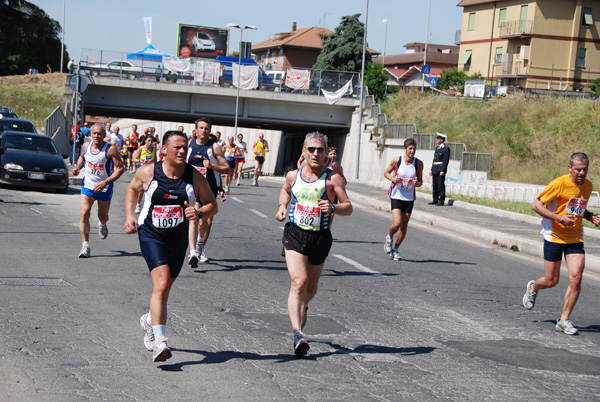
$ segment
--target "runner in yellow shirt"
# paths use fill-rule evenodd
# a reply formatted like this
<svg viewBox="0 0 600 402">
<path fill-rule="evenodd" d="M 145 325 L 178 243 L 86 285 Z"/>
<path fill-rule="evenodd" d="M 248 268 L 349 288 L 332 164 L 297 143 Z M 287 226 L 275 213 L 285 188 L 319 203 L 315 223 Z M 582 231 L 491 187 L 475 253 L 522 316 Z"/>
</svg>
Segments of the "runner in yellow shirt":
<svg viewBox="0 0 600 402">
<path fill-rule="evenodd" d="M 587 204 L 591 194 L 593 186 L 591 182 L 586 179 L 589 163 L 587 155 L 583 153 L 576 153 L 571 156 L 568 167 L 570 173 L 552 181 L 533 203 L 532 209 L 542 216 L 542 233 L 544 237 L 544 249 L 545 275 L 537 279 L 528 282 L 526 292 L 523 298 L 523 306 L 530 311 L 534 306 L 537 293 L 540 289 L 551 288 L 559 283 L 561 261 L 564 254 L 569 276 L 569 284 L 565 295 L 562 313 L 560 318 L 555 326 L 555 331 L 561 331 L 569 335 L 575 335 L 579 333 L 570 320 L 570 315 L 575 305 L 581 290 L 581 283 L 585 262 L 585 252 L 583 240 L 583 231 L 582 218 L 589 220 L 596 226 L 600 226 L 600 216 L 587 211 Z"/>
<path fill-rule="evenodd" d="M 255 165 L 254 174 L 253 186 L 258 186 L 258 179 L 261 173 L 262 167 L 264 163 L 266 153 L 269 152 L 269 147 L 267 142 L 264 138 L 264 133 L 259 133 L 259 138 L 256 139 L 253 146 L 254 152 Z"/>
</svg>

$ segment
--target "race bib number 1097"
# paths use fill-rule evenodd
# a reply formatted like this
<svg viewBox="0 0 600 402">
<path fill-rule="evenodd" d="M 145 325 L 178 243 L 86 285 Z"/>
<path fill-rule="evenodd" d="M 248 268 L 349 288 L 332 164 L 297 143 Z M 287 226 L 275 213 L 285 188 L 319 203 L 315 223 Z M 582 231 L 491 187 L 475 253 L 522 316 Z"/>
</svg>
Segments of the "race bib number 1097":
<svg viewBox="0 0 600 402">
<path fill-rule="evenodd" d="M 152 212 L 152 221 L 153 225 L 157 228 L 172 228 L 177 226 L 184 221 L 184 217 L 183 208 L 178 205 L 170 205 L 166 206 L 155 206 Z"/>
</svg>

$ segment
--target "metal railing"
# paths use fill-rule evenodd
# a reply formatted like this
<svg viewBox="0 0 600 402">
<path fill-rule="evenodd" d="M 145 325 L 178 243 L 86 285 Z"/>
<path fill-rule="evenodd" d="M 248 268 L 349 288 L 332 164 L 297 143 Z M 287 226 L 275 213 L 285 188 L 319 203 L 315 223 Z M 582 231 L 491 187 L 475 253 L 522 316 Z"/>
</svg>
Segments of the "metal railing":
<svg viewBox="0 0 600 402">
<path fill-rule="evenodd" d="M 60 107 L 56 107 L 56 108 L 45 120 L 45 136 L 53 137 L 57 132 L 62 131 L 62 134 L 66 136 L 67 130 L 67 122 L 65 117 Z"/>
<path fill-rule="evenodd" d="M 107 65 L 113 61 L 127 62 L 127 53 L 102 50 L 82 49 L 81 59 L 79 63 L 79 67 L 83 74 L 94 76 L 109 76 L 124 79 L 131 79 L 169 83 L 186 84 L 217 85 L 223 87 L 232 87 L 231 65 L 226 66 L 222 61 L 218 85 L 197 81 L 194 73 L 196 63 L 204 59 L 190 59 L 190 67 L 189 71 L 179 73 L 165 68 L 161 61 L 153 61 L 141 60 L 140 64 L 136 64 L 130 61 L 134 66 L 122 66 L 112 68 Z M 259 77 L 259 90 L 283 92 L 323 96 L 322 91 L 336 92 L 352 80 L 351 88 L 342 96 L 358 98 L 359 94 L 360 74 L 356 72 L 321 70 L 291 67 L 295 70 L 301 70 L 310 71 L 310 77 L 308 89 L 297 89 L 289 87 L 285 84 L 285 75 L 290 68 L 284 69 L 284 76 L 277 84 L 261 69 Z M 205 59 L 209 61 L 216 61 L 213 59 Z"/>
<path fill-rule="evenodd" d="M 416 133 L 416 124 L 412 123 L 388 123 L 383 125 L 383 135 L 387 138 L 398 138 L 402 139 L 414 137 Z"/>
<path fill-rule="evenodd" d="M 492 153 L 484 153 L 464 152 L 462 156 L 462 169 L 464 170 L 487 171 L 491 171 L 492 159 Z"/>
<path fill-rule="evenodd" d="M 519 20 L 515 21 L 507 21 L 504 26 L 500 27 L 500 37 L 505 36 L 529 35 L 533 35 L 533 20 Z"/>
</svg>

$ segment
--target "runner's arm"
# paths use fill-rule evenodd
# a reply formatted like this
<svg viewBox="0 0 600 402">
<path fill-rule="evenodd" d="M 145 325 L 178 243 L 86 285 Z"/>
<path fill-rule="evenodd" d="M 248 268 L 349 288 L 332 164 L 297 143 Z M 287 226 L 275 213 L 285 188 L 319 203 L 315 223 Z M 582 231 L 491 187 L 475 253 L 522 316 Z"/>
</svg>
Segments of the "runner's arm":
<svg viewBox="0 0 600 402">
<path fill-rule="evenodd" d="M 138 224 L 134 214 L 135 205 L 136 205 L 139 193 L 144 191 L 145 185 L 150 183 L 153 177 L 153 171 L 154 167 L 149 164 L 138 169 L 126 190 L 125 201 L 125 217 L 126 221 L 124 227 L 125 233 L 130 234 L 136 233 L 138 230 Z"/>
<path fill-rule="evenodd" d="M 333 171 L 334 171 L 341 176 L 344 183 L 345 186 L 347 183 L 347 181 L 343 173 L 343 170 L 340 164 L 336 162 L 333 162 L 331 167 Z"/>
<path fill-rule="evenodd" d="M 328 198 L 333 199 L 337 198 L 339 203 L 333 204 L 327 200 L 319 199 L 319 205 L 324 212 L 334 212 L 331 206 L 335 205 L 335 215 L 348 216 L 354 211 L 352 205 L 347 195 L 342 177 L 337 174 L 331 174 L 328 178 L 330 188 L 333 193 L 332 195 L 328 190 Z"/>
<path fill-rule="evenodd" d="M 398 163 L 400 157 L 397 157 L 393 159 L 392 160 L 384 172 L 384 177 L 393 183 L 398 183 L 399 178 L 391 176 L 391 172 L 394 171 L 395 167 Z"/>
<path fill-rule="evenodd" d="M 267 141 L 265 140 L 263 141 L 264 145 L 265 152 L 269 152 L 269 146 Z"/>
<path fill-rule="evenodd" d="M 285 220 L 287 213 L 287 206 L 291 199 L 291 187 L 295 179 L 297 173 L 297 169 L 289 172 L 288 173 L 279 195 L 279 203 L 278 210 L 275 217 L 277 220 L 281 222 Z"/>
<path fill-rule="evenodd" d="M 218 211 L 218 205 L 207 181 L 204 176 L 195 169 L 194 168 L 193 175 L 194 190 L 202 206 L 199 210 L 202 212 L 202 217 L 207 218 L 215 215 Z M 188 208 L 186 208 L 186 216 L 189 220 L 193 220 L 197 219 L 197 211 L 193 205 L 189 207 L 195 209 L 191 212 L 196 218 L 188 217 Z"/>
<path fill-rule="evenodd" d="M 142 163 L 142 161 L 138 158 L 140 158 L 142 150 L 142 147 L 140 147 L 134 151 L 132 158 L 134 163 Z"/>
<path fill-rule="evenodd" d="M 575 217 L 572 215 L 560 215 L 550 211 L 544 203 L 537 197 L 532 204 L 532 210 L 534 211 L 544 218 L 560 223 L 566 226 L 573 224 L 575 221 Z"/>
<path fill-rule="evenodd" d="M 213 154 L 219 163 L 219 165 L 211 163 L 206 157 L 204 160 L 204 166 L 208 169 L 212 169 L 219 173 L 225 174 L 229 174 L 230 172 L 229 164 L 228 163 L 224 156 L 222 148 L 216 143 L 213 146 Z"/>
<path fill-rule="evenodd" d="M 421 187 L 423 183 L 423 179 L 422 176 L 424 165 L 422 161 L 421 160 L 417 160 L 417 173 L 415 187 Z"/>
</svg>

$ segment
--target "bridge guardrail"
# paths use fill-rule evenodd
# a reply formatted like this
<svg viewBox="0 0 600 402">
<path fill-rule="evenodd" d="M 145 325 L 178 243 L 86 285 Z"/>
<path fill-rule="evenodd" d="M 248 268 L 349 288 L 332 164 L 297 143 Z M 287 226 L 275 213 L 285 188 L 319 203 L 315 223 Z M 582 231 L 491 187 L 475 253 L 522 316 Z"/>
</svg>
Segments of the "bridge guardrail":
<svg viewBox="0 0 600 402">
<path fill-rule="evenodd" d="M 113 61 L 127 61 L 127 53 L 112 51 L 88 49 L 82 49 L 81 58 L 79 65 L 80 71 L 84 74 L 95 76 L 109 76 L 119 78 L 182 84 L 190 84 L 213 85 L 195 80 L 194 71 L 196 63 L 202 60 L 215 61 L 214 59 L 190 59 L 191 66 L 189 71 L 184 73 L 178 73 L 164 68 L 162 61 L 148 61 L 142 60 L 140 65 L 129 66 L 116 68 L 107 68 L 107 64 Z M 342 88 L 348 81 L 352 81 L 351 88 L 342 96 L 356 98 L 360 96 L 359 89 L 359 73 L 355 72 L 320 70 L 296 67 L 291 67 L 295 70 L 310 71 L 309 85 L 307 89 L 294 89 L 285 84 L 285 77 L 288 72 L 289 68 L 284 71 L 284 76 L 279 83 L 272 82 L 271 78 L 259 80 L 259 90 L 323 96 L 322 90 L 335 92 Z M 218 86 L 225 87 L 232 87 L 231 74 L 224 78 L 222 65 L 220 73 Z"/>
</svg>

